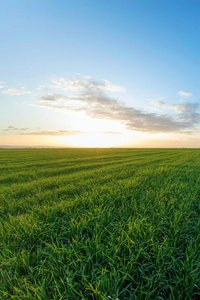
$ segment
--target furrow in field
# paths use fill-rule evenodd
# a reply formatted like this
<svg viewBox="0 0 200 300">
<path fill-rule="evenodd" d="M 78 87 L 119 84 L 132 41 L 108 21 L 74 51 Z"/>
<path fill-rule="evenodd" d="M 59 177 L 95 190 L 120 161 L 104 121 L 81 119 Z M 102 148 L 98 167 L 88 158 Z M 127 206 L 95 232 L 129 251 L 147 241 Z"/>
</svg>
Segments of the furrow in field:
<svg viewBox="0 0 200 300">
<path fill-rule="evenodd" d="M 3 173 L 0 177 L 0 184 L 9 185 L 13 183 L 19 183 L 32 181 L 36 178 L 52 177 L 57 176 L 63 174 L 67 175 L 80 170 L 87 170 L 105 166 L 108 166 L 117 164 L 121 164 L 125 163 L 130 162 L 134 164 L 136 163 L 142 165 L 144 165 L 139 163 L 142 159 L 144 162 L 144 157 L 136 157 L 130 158 L 118 156 L 114 159 L 109 159 L 109 162 L 105 162 L 104 160 L 91 160 L 86 165 L 84 160 L 80 161 L 71 162 L 65 160 L 52 162 L 50 166 L 43 164 L 41 169 L 38 165 L 29 166 L 25 166 L 21 165 L 20 171 L 15 170 L 14 176 L 12 172 L 12 174 L 5 176 Z M 150 159 L 151 163 L 155 162 L 159 162 L 159 159 L 154 160 L 152 156 L 148 159 Z M 175 158 L 178 159 L 177 155 L 175 155 Z M 160 160 L 163 160 L 161 156 Z M 31 172 L 29 171 L 31 167 Z M 166 162 L 166 159 L 163 161 Z M 27 168 L 27 172 L 25 171 Z M 56 164 L 56 169 L 55 167 Z"/>
</svg>

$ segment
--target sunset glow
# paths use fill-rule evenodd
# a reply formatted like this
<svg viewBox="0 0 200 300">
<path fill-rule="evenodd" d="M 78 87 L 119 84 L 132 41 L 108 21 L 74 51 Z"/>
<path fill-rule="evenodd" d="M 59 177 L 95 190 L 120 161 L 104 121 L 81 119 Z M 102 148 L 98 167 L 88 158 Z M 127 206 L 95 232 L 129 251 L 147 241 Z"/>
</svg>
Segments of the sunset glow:
<svg viewBox="0 0 200 300">
<path fill-rule="evenodd" d="M 127 1 L 126 6 L 123 1 L 62 1 L 48 3 L 36 1 L 32 2 L 12 0 L 12 10 L 6 0 L 1 9 L 7 13 L 2 18 L 4 41 L 1 50 L 0 104 L 1 108 L 0 139 L 0 146 L 47 147 L 200 147 L 200 141 L 199 67 L 200 67 L 198 39 L 193 37 L 198 37 L 200 28 L 199 17 L 196 13 L 200 8 L 200 3 L 179 0 L 166 2 Z"/>
</svg>

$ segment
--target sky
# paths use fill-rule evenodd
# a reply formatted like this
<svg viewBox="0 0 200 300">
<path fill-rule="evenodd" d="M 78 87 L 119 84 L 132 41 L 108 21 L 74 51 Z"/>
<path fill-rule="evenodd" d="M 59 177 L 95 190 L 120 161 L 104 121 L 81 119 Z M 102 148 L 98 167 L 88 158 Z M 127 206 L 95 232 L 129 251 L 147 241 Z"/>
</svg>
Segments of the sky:
<svg viewBox="0 0 200 300">
<path fill-rule="evenodd" d="M 35 147 L 123 147 L 196 148 L 200 147 L 200 41 L 199 37 L 200 27 L 199 17 L 200 1 L 196 0 L 60 0 L 19 0 L 1 1 L 0 44 L 0 146 Z"/>
</svg>

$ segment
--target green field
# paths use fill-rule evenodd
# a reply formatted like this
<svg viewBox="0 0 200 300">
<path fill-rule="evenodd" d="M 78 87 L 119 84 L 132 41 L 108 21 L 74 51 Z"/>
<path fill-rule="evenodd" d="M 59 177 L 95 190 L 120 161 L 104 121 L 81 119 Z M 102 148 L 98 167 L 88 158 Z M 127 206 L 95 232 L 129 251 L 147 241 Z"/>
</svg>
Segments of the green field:
<svg viewBox="0 0 200 300">
<path fill-rule="evenodd" d="M 6 150 L 0 149 L 0 299 L 123 299 L 182 299 L 200 299 L 200 149 L 194 149 L 18 149 Z"/>
</svg>

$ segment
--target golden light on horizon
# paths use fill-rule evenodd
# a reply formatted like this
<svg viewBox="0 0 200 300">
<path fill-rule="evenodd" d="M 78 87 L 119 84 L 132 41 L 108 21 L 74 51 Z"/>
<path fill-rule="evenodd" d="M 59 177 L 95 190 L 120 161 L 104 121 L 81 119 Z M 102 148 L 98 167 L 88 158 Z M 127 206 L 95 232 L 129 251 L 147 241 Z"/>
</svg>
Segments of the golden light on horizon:
<svg viewBox="0 0 200 300">
<path fill-rule="evenodd" d="M 128 133 L 126 132 L 86 132 L 86 133 L 69 136 L 61 137 L 59 139 L 59 144 L 63 146 L 77 147 L 94 148 L 98 147 L 102 148 L 113 147 L 123 147 L 131 142 L 132 143 L 137 144 L 141 137 L 141 133 L 139 134 L 135 132 Z"/>
<path fill-rule="evenodd" d="M 67 138 L 62 137 L 61 139 L 63 144 L 64 143 L 67 144 L 71 146 L 80 147 L 87 147 L 91 148 L 100 147 L 113 147 L 117 146 L 121 144 L 121 139 L 119 134 L 115 134 L 95 133 L 84 133 L 86 134 L 78 135 L 74 135 Z"/>
</svg>

